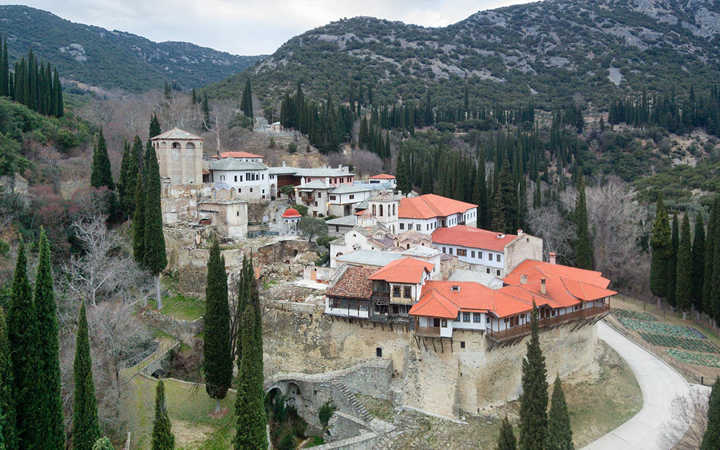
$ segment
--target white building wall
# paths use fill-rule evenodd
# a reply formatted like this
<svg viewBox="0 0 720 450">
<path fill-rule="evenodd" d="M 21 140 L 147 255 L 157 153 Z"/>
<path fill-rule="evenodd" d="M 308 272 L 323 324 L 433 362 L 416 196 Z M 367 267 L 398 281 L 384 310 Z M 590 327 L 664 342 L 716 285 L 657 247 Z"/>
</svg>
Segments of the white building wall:
<svg viewBox="0 0 720 450">
<path fill-rule="evenodd" d="M 236 171 L 212 170 L 213 180 L 216 186 L 229 186 L 237 190 L 238 198 L 248 201 L 261 201 L 270 199 L 270 184 L 269 175 L 267 170 L 257 171 Z"/>
</svg>

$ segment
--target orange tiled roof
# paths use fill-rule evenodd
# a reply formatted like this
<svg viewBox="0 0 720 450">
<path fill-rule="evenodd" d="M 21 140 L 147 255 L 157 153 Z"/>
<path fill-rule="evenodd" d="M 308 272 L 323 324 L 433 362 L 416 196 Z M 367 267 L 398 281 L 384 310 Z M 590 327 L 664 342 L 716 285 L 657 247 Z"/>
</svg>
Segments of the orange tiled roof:
<svg viewBox="0 0 720 450">
<path fill-rule="evenodd" d="M 282 215 L 283 218 L 297 218 L 301 217 L 301 215 L 296 209 L 292 208 L 288 208 Z"/>
<path fill-rule="evenodd" d="M 463 225 L 460 225 L 448 228 L 439 228 L 432 233 L 432 242 L 438 244 L 444 244 L 490 250 L 500 252 L 504 251 L 505 246 L 514 240 L 518 236 L 509 234 L 503 234 L 491 231 Z"/>
<path fill-rule="evenodd" d="M 392 175 L 388 174 L 380 174 L 370 177 L 370 179 L 388 180 L 395 179 L 396 177 Z"/>
<path fill-rule="evenodd" d="M 382 280 L 387 282 L 400 283 L 417 284 L 421 282 L 423 271 L 430 272 L 434 269 L 434 264 L 408 257 L 393 261 L 387 265 L 373 273 L 369 278 L 372 280 Z"/>
<path fill-rule="evenodd" d="M 467 210 L 478 207 L 476 205 L 433 194 L 427 194 L 416 197 L 401 199 L 399 206 L 399 218 L 426 219 L 436 217 L 443 217 L 459 213 L 463 213 Z"/>
<path fill-rule="evenodd" d="M 376 271 L 376 267 L 352 266 L 347 268 L 339 280 L 334 285 L 327 289 L 326 295 L 336 297 L 354 298 L 363 299 L 370 299 L 372 292 L 372 282 L 369 278 L 372 273 Z"/>
<path fill-rule="evenodd" d="M 232 151 L 228 152 L 224 152 L 220 153 L 220 157 L 223 158 L 263 158 L 263 156 L 261 155 L 251 153 L 242 151 Z"/>
</svg>

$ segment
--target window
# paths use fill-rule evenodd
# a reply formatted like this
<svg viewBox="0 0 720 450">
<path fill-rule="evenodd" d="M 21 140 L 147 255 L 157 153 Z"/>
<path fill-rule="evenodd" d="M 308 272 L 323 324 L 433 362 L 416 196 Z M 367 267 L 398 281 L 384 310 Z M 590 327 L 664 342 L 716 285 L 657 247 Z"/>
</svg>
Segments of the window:
<svg viewBox="0 0 720 450">
<path fill-rule="evenodd" d="M 473 313 L 473 323 L 481 323 L 481 314 L 479 313 Z"/>
<path fill-rule="evenodd" d="M 411 287 L 409 286 L 405 286 L 404 288 L 403 297 L 406 298 L 411 298 Z"/>
<path fill-rule="evenodd" d="M 420 224 L 416 224 L 416 229 L 417 231 L 421 231 L 421 226 Z"/>
<path fill-rule="evenodd" d="M 339 232 L 339 226 L 336 225 L 335 227 L 335 231 L 338 232 Z"/>
<path fill-rule="evenodd" d="M 501 273 L 501 271 L 499 270 L 495 271 L 497 272 L 497 276 L 499 277 Z"/>
<path fill-rule="evenodd" d="M 451 247 L 447 250 L 449 250 L 449 254 L 452 255 L 453 253 L 453 248 Z"/>
<path fill-rule="evenodd" d="M 372 206 L 372 215 L 375 216 L 376 216 L 376 206 L 374 203 Z"/>
<path fill-rule="evenodd" d="M 496 257 L 497 262 L 500 262 L 501 260 L 501 255 L 499 254 L 497 254 Z"/>
<path fill-rule="evenodd" d="M 335 195 L 331 195 L 330 198 L 331 201 L 335 201 L 336 200 L 336 196 Z"/>
<path fill-rule="evenodd" d="M 441 323 L 441 327 L 447 327 L 447 321 L 446 319 L 442 319 Z"/>
<path fill-rule="evenodd" d="M 234 176 L 234 181 L 237 182 L 238 180 L 238 176 L 236 176 L 238 175 Z"/>
<path fill-rule="evenodd" d="M 317 197 L 320 198 L 322 197 L 322 193 L 320 192 L 318 192 Z"/>
<path fill-rule="evenodd" d="M 250 192 L 252 193 L 253 192 L 253 188 L 250 188 Z"/>
<path fill-rule="evenodd" d="M 352 200 L 353 198 L 354 200 L 354 194 L 350 194 L 349 198 Z"/>
<path fill-rule="evenodd" d="M 475 251 L 471 251 L 471 257 L 474 258 L 475 258 L 475 254 L 476 255 Z"/>
<path fill-rule="evenodd" d="M 382 349 L 381 347 L 377 347 L 376 350 L 376 357 L 381 358 L 382 356 Z"/>
<path fill-rule="evenodd" d="M 466 341 L 462 341 L 460 342 L 461 346 L 461 349 L 464 349 L 466 345 L 465 342 Z"/>
<path fill-rule="evenodd" d="M 457 255 L 460 256 L 467 256 L 467 251 L 464 249 L 457 249 Z"/>
<path fill-rule="evenodd" d="M 236 213 L 237 218 L 238 217 L 240 216 L 239 211 L 236 212 Z"/>
<path fill-rule="evenodd" d="M 467 312 L 463 312 L 463 322 L 470 322 L 471 320 L 471 313 Z"/>
<path fill-rule="evenodd" d="M 400 230 L 404 230 L 404 223 L 400 223 L 399 226 Z"/>
<path fill-rule="evenodd" d="M 478 258 L 481 259 L 483 258 L 483 252 L 478 252 Z"/>
<path fill-rule="evenodd" d="M 393 297 L 400 297 L 400 287 L 398 286 L 393 286 Z"/>
<path fill-rule="evenodd" d="M 489 274 L 490 274 L 490 269 L 488 268 L 486 268 L 486 273 Z"/>
</svg>

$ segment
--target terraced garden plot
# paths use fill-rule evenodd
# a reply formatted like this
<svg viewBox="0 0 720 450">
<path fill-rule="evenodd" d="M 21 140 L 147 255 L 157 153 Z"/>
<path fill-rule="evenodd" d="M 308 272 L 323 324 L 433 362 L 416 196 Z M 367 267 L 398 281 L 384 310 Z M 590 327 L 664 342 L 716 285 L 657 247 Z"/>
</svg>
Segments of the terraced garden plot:
<svg viewBox="0 0 720 450">
<path fill-rule="evenodd" d="M 616 317 L 621 318 L 626 318 L 638 320 L 651 321 L 656 321 L 656 318 L 652 315 L 648 313 L 622 309 L 613 308 L 612 312 Z"/>
<path fill-rule="evenodd" d="M 695 339 L 643 332 L 637 332 L 645 341 L 657 346 L 677 348 L 693 351 L 712 353 L 720 353 L 720 351 L 711 343 L 703 339 Z"/>
<path fill-rule="evenodd" d="M 686 351 L 674 349 L 668 349 L 667 352 L 670 356 L 684 363 L 716 368 L 720 368 L 720 358 L 712 354 L 705 354 L 691 353 Z"/>
<path fill-rule="evenodd" d="M 660 334 L 683 338 L 697 339 L 702 334 L 692 328 L 686 326 L 672 325 L 656 321 L 649 321 L 633 319 L 625 317 L 618 317 L 618 319 L 625 327 L 638 332 L 644 332 L 654 334 Z"/>
</svg>

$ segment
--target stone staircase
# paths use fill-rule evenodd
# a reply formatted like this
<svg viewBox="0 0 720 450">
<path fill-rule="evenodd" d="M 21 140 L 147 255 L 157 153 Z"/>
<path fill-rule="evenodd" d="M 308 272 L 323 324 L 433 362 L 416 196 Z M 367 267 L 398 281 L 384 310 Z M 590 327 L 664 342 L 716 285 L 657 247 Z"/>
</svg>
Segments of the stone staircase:
<svg viewBox="0 0 720 450">
<path fill-rule="evenodd" d="M 369 424 L 373 419 L 373 417 L 344 383 L 334 380 L 330 383 L 340 392 L 341 392 L 346 399 L 352 406 L 355 411 L 362 420 Z"/>
</svg>

